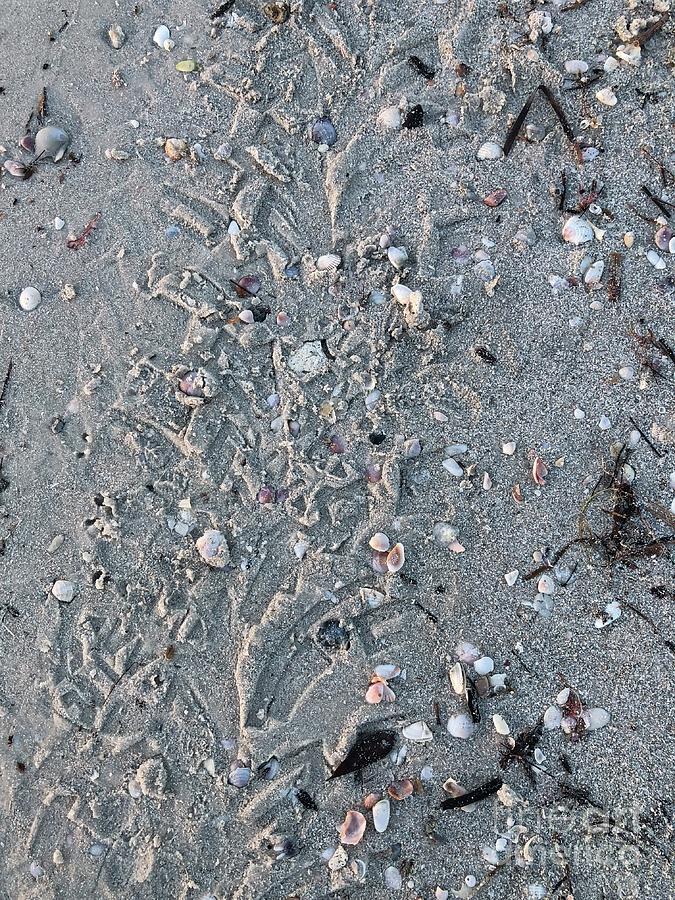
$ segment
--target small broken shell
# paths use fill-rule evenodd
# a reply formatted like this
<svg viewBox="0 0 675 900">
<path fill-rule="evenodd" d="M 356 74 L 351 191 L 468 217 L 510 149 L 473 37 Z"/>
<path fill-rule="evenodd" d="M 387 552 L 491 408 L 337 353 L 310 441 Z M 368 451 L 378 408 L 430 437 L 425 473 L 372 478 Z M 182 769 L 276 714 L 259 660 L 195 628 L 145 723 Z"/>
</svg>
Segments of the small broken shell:
<svg viewBox="0 0 675 900">
<path fill-rule="evenodd" d="M 369 544 L 371 548 L 379 552 L 385 552 L 389 550 L 391 546 L 390 541 L 387 535 L 381 532 L 377 532 L 370 538 Z"/>
<path fill-rule="evenodd" d="M 64 155 L 69 144 L 69 136 L 63 129 L 53 126 L 48 126 L 39 130 L 35 137 L 35 153 L 37 157 L 44 158 L 51 158 L 56 162 L 60 161 Z"/>
<path fill-rule="evenodd" d="M 398 801 L 402 801 L 411 796 L 414 790 L 414 785 L 411 779 L 405 777 L 404 779 L 391 783 L 387 789 L 389 796 Z"/>
<path fill-rule="evenodd" d="M 122 28 L 119 24 L 115 23 L 108 29 L 108 38 L 113 49 L 119 50 L 123 45 L 126 39 L 126 36 Z"/>
<path fill-rule="evenodd" d="M 482 144 L 479 148 L 476 154 L 477 159 L 483 161 L 501 159 L 504 155 L 503 148 L 497 143 L 488 141 Z"/>
<path fill-rule="evenodd" d="M 365 832 L 366 826 L 366 820 L 362 813 L 355 810 L 349 810 L 346 815 L 345 819 L 340 828 L 340 840 L 342 844 L 349 845 L 355 845 L 360 842 Z"/>
<path fill-rule="evenodd" d="M 602 708 L 592 708 L 584 711 L 582 717 L 587 731 L 591 731 L 596 730 L 605 726 L 610 722 L 611 717 L 609 712 Z"/>
<path fill-rule="evenodd" d="M 312 126 L 310 131 L 312 140 L 317 144 L 324 145 L 329 147 L 334 145 L 337 140 L 337 133 L 333 124 L 329 118 L 325 116 L 319 118 Z"/>
<path fill-rule="evenodd" d="M 489 207 L 494 208 L 499 207 L 507 198 L 507 191 L 504 189 L 498 189 L 493 191 L 483 198 L 483 203 Z"/>
<path fill-rule="evenodd" d="M 503 736 L 510 734 L 510 729 L 508 724 L 504 718 L 499 714 L 494 714 L 492 718 L 494 727 L 497 733 Z"/>
<path fill-rule="evenodd" d="M 375 667 L 374 674 L 379 678 L 387 680 L 395 678 L 402 673 L 400 667 L 394 664 L 383 664 Z"/>
<path fill-rule="evenodd" d="M 451 668 L 449 672 L 449 679 L 454 692 L 459 696 L 464 696 L 466 692 L 466 674 L 463 666 L 461 662 L 456 662 Z"/>
<path fill-rule="evenodd" d="M 482 676 L 487 675 L 494 670 L 494 660 L 488 656 L 482 656 L 474 662 L 474 667 L 477 674 Z"/>
<path fill-rule="evenodd" d="M 169 50 L 173 48 L 174 44 L 171 40 L 171 36 L 169 28 L 165 25 L 161 23 L 156 29 L 153 35 L 153 42 L 162 49 Z"/>
<path fill-rule="evenodd" d="M 457 461 L 454 458 L 450 457 L 442 461 L 442 465 L 449 473 L 455 477 L 459 478 L 463 477 L 464 473 L 463 469 Z"/>
<path fill-rule="evenodd" d="M 595 92 L 596 99 L 602 104 L 608 107 L 614 107 L 617 103 L 617 98 L 615 93 L 611 87 L 607 87 Z"/>
<path fill-rule="evenodd" d="M 396 573 L 403 567 L 405 560 L 405 552 L 403 544 L 399 542 L 394 545 L 387 555 L 386 560 L 386 566 L 389 573 Z"/>
<path fill-rule="evenodd" d="M 168 138 L 164 145 L 164 153 L 173 161 L 177 161 L 184 157 L 188 154 L 189 150 L 188 144 L 185 140 L 177 138 Z"/>
<path fill-rule="evenodd" d="M 408 261 L 408 253 L 404 247 L 392 247 L 388 247 L 387 254 L 389 261 L 394 268 L 398 270 L 402 269 Z"/>
<path fill-rule="evenodd" d="M 560 727 L 562 720 L 562 710 L 556 706 L 549 706 L 544 714 L 543 723 L 546 730 L 553 730 Z"/>
<path fill-rule="evenodd" d="M 432 732 L 424 721 L 418 721 L 403 728 L 402 733 L 404 738 L 416 743 L 423 743 L 431 741 L 433 738 Z"/>
<path fill-rule="evenodd" d="M 548 473 L 548 470 L 543 460 L 539 456 L 535 456 L 532 469 L 532 478 L 536 485 L 543 486 L 546 484 L 545 478 Z"/>
<path fill-rule="evenodd" d="M 224 568 L 229 561 L 230 557 L 229 549 L 226 538 L 219 530 L 213 529 L 208 529 L 204 533 L 196 542 L 196 549 L 203 560 L 209 565 L 215 568 Z"/>
<path fill-rule="evenodd" d="M 555 583 L 550 575 L 543 574 L 538 581 L 537 588 L 540 593 L 546 595 L 552 595 L 555 591 Z"/>
<path fill-rule="evenodd" d="M 475 644 L 464 641 L 458 644 L 455 649 L 455 654 L 460 661 L 470 665 L 480 658 L 481 654 L 479 649 Z"/>
</svg>

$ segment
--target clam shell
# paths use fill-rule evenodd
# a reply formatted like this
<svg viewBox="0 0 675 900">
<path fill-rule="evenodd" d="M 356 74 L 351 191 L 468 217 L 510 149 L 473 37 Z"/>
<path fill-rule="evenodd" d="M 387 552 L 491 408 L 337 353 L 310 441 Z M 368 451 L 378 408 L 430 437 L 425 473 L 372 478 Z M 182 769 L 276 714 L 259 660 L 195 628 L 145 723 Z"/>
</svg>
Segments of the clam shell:
<svg viewBox="0 0 675 900">
<path fill-rule="evenodd" d="M 366 820 L 362 813 L 355 810 L 349 810 L 346 815 L 345 819 L 340 828 L 340 840 L 342 844 L 354 846 L 360 842 L 365 832 L 366 826 Z"/>
<path fill-rule="evenodd" d="M 247 786 L 251 777 L 251 769 L 238 763 L 234 763 L 227 779 L 230 784 L 236 787 L 241 788 Z"/>
<path fill-rule="evenodd" d="M 56 162 L 60 161 L 64 155 L 69 144 L 69 136 L 64 130 L 55 126 L 48 126 L 39 130 L 35 137 L 35 155 L 44 158 L 52 158 Z"/>
<path fill-rule="evenodd" d="M 537 586 L 539 592 L 545 595 L 552 595 L 555 591 L 555 583 L 550 575 L 545 574 L 540 577 Z"/>
<path fill-rule="evenodd" d="M 466 713 L 459 713 L 449 717 L 447 726 L 447 730 L 450 735 L 459 739 L 469 739 L 475 732 L 477 727 Z"/>
<path fill-rule="evenodd" d="M 596 730 L 605 726 L 610 722 L 611 717 L 609 712 L 602 708 L 594 708 L 583 711 L 582 717 L 587 731 L 591 731 Z"/>
<path fill-rule="evenodd" d="M 666 264 L 663 258 L 654 250 L 650 249 L 646 255 L 648 261 L 658 270 L 663 270 L 666 268 Z"/>
<path fill-rule="evenodd" d="M 392 266 L 398 270 L 403 268 L 408 260 L 408 254 L 405 248 L 401 247 L 392 247 L 394 246 L 388 248 L 387 255 Z"/>
<path fill-rule="evenodd" d="M 656 231 L 654 240 L 656 245 L 659 250 L 666 251 L 669 249 L 669 245 L 673 237 L 673 232 L 669 226 L 665 225 L 662 226 Z"/>
<path fill-rule="evenodd" d="M 335 271 L 339 266 L 341 262 L 341 258 L 339 255 L 332 253 L 324 254 L 318 257 L 316 261 L 316 266 L 319 271 Z"/>
<path fill-rule="evenodd" d="M 388 552 L 386 559 L 387 570 L 391 573 L 396 573 L 403 567 L 405 560 L 405 552 L 403 544 L 399 542 Z"/>
<path fill-rule="evenodd" d="M 498 714 L 494 714 L 492 718 L 494 727 L 498 734 L 505 736 L 510 733 L 510 729 L 508 724 L 502 716 Z"/>
<path fill-rule="evenodd" d="M 474 662 L 474 668 L 478 675 L 487 675 L 494 670 L 494 660 L 488 656 L 482 656 Z"/>
<path fill-rule="evenodd" d="M 445 469 L 452 475 L 459 478 L 463 477 L 464 471 L 454 458 L 450 457 L 450 458 L 444 460 L 442 464 Z"/>
<path fill-rule="evenodd" d="M 565 224 L 562 230 L 562 236 L 565 241 L 576 246 L 592 241 L 594 232 L 589 222 L 580 216 L 571 216 Z"/>
<path fill-rule="evenodd" d="M 3 169 L 15 178 L 26 179 L 28 174 L 28 170 L 24 164 L 14 160 L 8 159 L 3 162 Z"/>
<path fill-rule="evenodd" d="M 543 723 L 546 730 L 553 730 L 560 727 L 562 720 L 562 712 L 560 708 L 556 706 L 549 706 L 544 714 Z"/>
<path fill-rule="evenodd" d="M 386 680 L 389 680 L 397 677 L 401 672 L 400 667 L 394 664 L 383 664 L 375 667 L 374 671 L 375 675 Z"/>
<path fill-rule="evenodd" d="M 171 38 L 170 29 L 165 25 L 161 23 L 156 29 L 153 35 L 153 42 L 162 49 L 165 49 L 166 44 Z"/>
<path fill-rule="evenodd" d="M 385 684 L 382 682 L 375 682 L 369 686 L 366 692 L 365 699 L 368 704 L 375 705 L 381 703 L 384 697 L 384 692 Z"/>
<path fill-rule="evenodd" d="M 599 283 L 602 277 L 604 270 L 604 260 L 597 260 L 589 266 L 584 275 L 584 282 L 588 285 L 594 285 Z"/>
<path fill-rule="evenodd" d="M 589 70 L 589 64 L 582 60 L 569 60 L 564 63 L 565 71 L 569 74 L 578 75 L 583 74 Z"/>
<path fill-rule="evenodd" d="M 387 788 L 388 795 L 399 802 L 411 796 L 414 790 L 414 785 L 411 779 L 407 778 L 394 782 Z"/>
<path fill-rule="evenodd" d="M 391 545 L 388 536 L 381 532 L 376 532 L 371 538 L 369 542 L 370 547 L 375 550 L 381 552 L 385 552 L 389 550 Z"/>
<path fill-rule="evenodd" d="M 425 743 L 431 741 L 433 738 L 432 732 L 424 721 L 418 721 L 403 728 L 402 733 L 404 738 L 416 743 Z"/>
<path fill-rule="evenodd" d="M 479 148 L 476 154 L 477 159 L 483 161 L 501 159 L 504 155 L 503 149 L 498 143 L 488 141 L 482 144 Z"/>
<path fill-rule="evenodd" d="M 25 311 L 32 311 L 37 308 L 41 301 L 41 294 L 36 288 L 29 286 L 22 290 L 19 297 L 19 306 Z"/>
<path fill-rule="evenodd" d="M 617 103 L 617 99 L 616 95 L 611 87 L 607 87 L 595 92 L 596 99 L 603 105 L 610 107 L 614 107 Z"/>
<path fill-rule="evenodd" d="M 456 662 L 451 668 L 449 672 L 449 679 L 454 692 L 459 696 L 464 696 L 466 692 L 466 674 L 463 666 L 461 662 Z"/>
<path fill-rule="evenodd" d="M 52 595 L 60 602 L 67 604 L 71 603 L 74 598 L 77 591 L 77 586 L 75 583 L 65 580 L 58 579 L 53 583 L 51 590 Z"/>
<path fill-rule="evenodd" d="M 390 820 L 391 806 L 389 799 L 383 799 L 374 804 L 372 810 L 374 829 L 379 833 L 384 833 L 387 829 Z"/>
</svg>

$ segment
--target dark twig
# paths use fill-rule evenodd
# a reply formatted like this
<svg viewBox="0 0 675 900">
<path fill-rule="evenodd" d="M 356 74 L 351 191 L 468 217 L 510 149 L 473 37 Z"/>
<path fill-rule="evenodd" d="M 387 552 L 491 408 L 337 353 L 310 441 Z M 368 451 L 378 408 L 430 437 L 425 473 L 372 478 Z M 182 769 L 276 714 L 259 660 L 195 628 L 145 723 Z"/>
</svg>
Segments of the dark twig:
<svg viewBox="0 0 675 900">
<path fill-rule="evenodd" d="M 665 13 L 652 25 L 637 34 L 629 43 L 639 46 L 642 46 L 656 34 L 665 24 L 669 17 L 669 13 Z"/>
<path fill-rule="evenodd" d="M 675 205 L 674 205 L 662 200 L 656 195 L 646 186 L 641 186 L 641 192 L 651 200 L 660 210 L 666 218 L 671 218 L 671 213 L 669 207 L 675 208 Z"/>
<path fill-rule="evenodd" d="M 0 391 L 0 409 L 2 409 L 5 399 L 8 386 L 11 376 L 13 365 L 13 361 L 10 357 L 8 364 L 5 376 L 3 380 L 2 388 Z"/>
<path fill-rule="evenodd" d="M 662 458 L 664 455 L 652 442 L 639 425 L 635 421 L 632 417 L 629 417 L 629 420 L 633 426 L 639 433 L 645 441 L 647 445 L 658 458 Z"/>
<path fill-rule="evenodd" d="M 621 271 L 622 267 L 623 256 L 620 252 L 614 251 L 609 254 L 608 279 L 608 299 L 613 302 L 617 302 L 620 298 L 621 293 L 622 277 Z"/>
<path fill-rule="evenodd" d="M 548 86 L 540 84 L 529 96 L 508 132 L 504 144 L 504 155 L 508 156 L 518 136 L 528 114 L 537 92 L 542 93 L 554 112 L 566 136 L 574 149 L 579 161 L 582 161 L 582 152 L 567 118 L 558 100 Z"/>
<path fill-rule="evenodd" d="M 503 784 L 503 780 L 499 777 L 490 780 L 466 793 L 456 797 L 450 797 L 444 800 L 441 804 L 441 809 L 459 809 L 478 802 L 498 792 L 501 788 Z"/>
<path fill-rule="evenodd" d="M 672 179 L 675 183 L 675 174 L 665 166 L 665 164 L 652 155 L 645 147 L 641 147 L 641 152 L 658 168 L 661 178 L 664 187 L 668 184 L 669 179 Z"/>
</svg>

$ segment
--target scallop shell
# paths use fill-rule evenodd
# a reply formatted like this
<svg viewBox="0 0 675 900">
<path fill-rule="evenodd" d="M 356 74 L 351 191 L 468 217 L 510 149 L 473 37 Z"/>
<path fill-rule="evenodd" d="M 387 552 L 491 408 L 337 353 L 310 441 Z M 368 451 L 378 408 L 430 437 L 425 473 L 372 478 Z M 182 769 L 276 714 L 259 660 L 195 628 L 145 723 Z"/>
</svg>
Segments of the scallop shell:
<svg viewBox="0 0 675 900">
<path fill-rule="evenodd" d="M 20 307 L 25 311 L 32 311 L 37 308 L 41 301 L 41 293 L 35 288 L 30 286 L 23 289 L 20 294 L 18 302 Z"/>
<path fill-rule="evenodd" d="M 594 232 L 589 222 L 580 216 L 571 216 L 565 224 L 562 230 L 562 236 L 565 241 L 576 246 L 592 241 Z"/>
<path fill-rule="evenodd" d="M 405 552 L 403 544 L 399 542 L 388 552 L 386 559 L 387 570 L 391 573 L 396 573 L 403 567 L 405 560 Z"/>
<path fill-rule="evenodd" d="M 450 735 L 459 739 L 469 739 L 475 733 L 477 726 L 466 713 L 459 713 L 449 717 L 447 726 L 447 730 Z"/>
<path fill-rule="evenodd" d="M 374 829 L 379 833 L 384 833 L 387 829 L 390 820 L 391 806 L 389 799 L 383 799 L 374 804 L 372 810 Z"/>
<path fill-rule="evenodd" d="M 503 149 L 498 143 L 488 141 L 482 144 L 479 148 L 476 154 L 477 159 L 483 161 L 501 159 L 504 155 Z"/>
<path fill-rule="evenodd" d="M 425 743 L 431 741 L 433 738 L 432 732 L 424 721 L 418 721 L 403 728 L 402 733 L 404 738 L 416 743 Z"/>
<path fill-rule="evenodd" d="M 349 810 L 346 815 L 345 819 L 340 828 L 340 840 L 342 844 L 354 846 L 360 842 L 365 832 L 366 826 L 366 820 L 362 813 L 355 810 Z"/>
<path fill-rule="evenodd" d="M 339 266 L 341 262 L 341 258 L 339 255 L 332 253 L 324 254 L 318 257 L 316 261 L 316 266 L 319 271 L 335 271 Z"/>
<path fill-rule="evenodd" d="M 69 136 L 64 130 L 55 126 L 48 126 L 39 130 L 35 137 L 35 152 L 36 156 L 44 158 L 51 158 L 56 162 L 60 161 L 64 155 L 69 144 Z"/>
</svg>

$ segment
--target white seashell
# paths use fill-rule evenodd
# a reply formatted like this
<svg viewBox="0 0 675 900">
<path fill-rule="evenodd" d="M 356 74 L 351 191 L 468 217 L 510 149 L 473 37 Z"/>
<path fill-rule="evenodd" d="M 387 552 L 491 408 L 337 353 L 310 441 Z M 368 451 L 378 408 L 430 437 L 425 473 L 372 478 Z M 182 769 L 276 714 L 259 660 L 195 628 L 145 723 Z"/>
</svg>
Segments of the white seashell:
<svg viewBox="0 0 675 900">
<path fill-rule="evenodd" d="M 589 266 L 584 275 L 584 282 L 588 285 L 595 285 L 599 283 L 602 277 L 604 270 L 604 260 L 598 260 Z"/>
<path fill-rule="evenodd" d="M 227 779 L 228 783 L 238 788 L 242 788 L 247 786 L 251 778 L 251 770 L 248 766 L 235 765 L 230 772 Z"/>
<path fill-rule="evenodd" d="M 579 216 L 575 215 L 570 218 L 565 224 L 562 230 L 562 237 L 567 242 L 577 246 L 592 240 L 594 232 L 592 227 L 588 221 Z"/>
<path fill-rule="evenodd" d="M 476 660 L 474 664 L 475 671 L 482 676 L 490 674 L 494 669 L 494 663 L 493 659 L 487 656 L 483 656 Z"/>
<path fill-rule="evenodd" d="M 545 761 L 546 757 L 540 748 L 537 747 L 534 752 L 535 762 L 540 765 Z"/>
<path fill-rule="evenodd" d="M 424 721 L 418 721 L 403 728 L 402 733 L 406 739 L 416 743 L 423 743 L 431 741 L 433 738 L 432 732 Z"/>
<path fill-rule="evenodd" d="M 395 269 L 399 270 L 403 268 L 408 260 L 408 254 L 405 248 L 401 247 L 392 247 L 387 250 L 387 255 L 390 262 Z"/>
<path fill-rule="evenodd" d="M 509 456 L 513 456 L 516 451 L 516 443 L 512 441 L 502 444 L 502 454 Z"/>
<path fill-rule="evenodd" d="M 611 717 L 609 712 L 602 708 L 591 708 L 593 709 L 584 710 L 582 717 L 588 731 L 594 731 L 607 725 L 610 721 Z"/>
<path fill-rule="evenodd" d="M 60 602 L 68 604 L 72 602 L 77 591 L 77 586 L 75 583 L 65 580 L 59 580 L 54 581 L 51 590 L 52 595 Z"/>
<path fill-rule="evenodd" d="M 463 667 L 461 663 L 457 661 L 451 668 L 449 672 L 449 679 L 454 692 L 459 696 L 464 696 L 466 692 L 466 675 Z"/>
<path fill-rule="evenodd" d="M 318 257 L 316 261 L 316 266 L 319 271 L 335 271 L 339 266 L 341 262 L 341 258 L 339 255 L 332 253 L 328 253 Z"/>
<path fill-rule="evenodd" d="M 508 724 L 502 716 L 498 714 L 494 714 L 492 717 L 494 727 L 498 734 L 505 736 L 510 733 L 510 729 Z"/>
<path fill-rule="evenodd" d="M 331 850 L 325 852 L 326 856 L 330 851 L 330 856 L 328 856 L 328 867 L 330 871 L 338 871 L 342 869 L 346 866 L 348 859 L 347 851 L 340 845 L 334 852 Z"/>
<path fill-rule="evenodd" d="M 392 286 L 391 291 L 392 295 L 396 301 L 404 305 L 408 303 L 413 292 L 410 288 L 405 285 L 399 283 Z"/>
<path fill-rule="evenodd" d="M 153 42 L 162 49 L 165 49 L 165 44 L 171 39 L 170 30 L 166 25 L 162 24 L 158 26 L 153 35 Z"/>
<path fill-rule="evenodd" d="M 402 876 L 399 870 L 393 866 L 388 866 L 384 871 L 384 880 L 386 887 L 390 890 L 400 890 L 403 883 Z"/>
<path fill-rule="evenodd" d="M 555 700 L 556 704 L 560 706 L 564 706 L 568 701 L 570 693 L 570 688 L 565 688 L 560 691 Z"/>
<path fill-rule="evenodd" d="M 436 543 L 442 546 L 450 546 L 457 538 L 458 534 L 457 529 L 448 523 L 437 523 L 433 529 L 433 537 Z"/>
<path fill-rule="evenodd" d="M 389 550 L 391 545 L 388 536 L 381 532 L 376 532 L 371 538 L 368 545 L 373 549 L 380 552 L 385 552 Z"/>
<path fill-rule="evenodd" d="M 543 594 L 548 595 L 552 595 L 555 590 L 555 584 L 551 576 L 545 574 L 540 577 L 537 585 L 538 591 Z"/>
<path fill-rule="evenodd" d="M 326 371 L 328 365 L 328 361 L 325 355 L 320 341 L 306 341 L 296 350 L 291 353 L 288 358 L 288 367 L 297 375 L 308 378 L 318 375 Z"/>
<path fill-rule="evenodd" d="M 605 415 L 600 417 L 598 422 L 598 426 L 601 430 L 606 431 L 604 430 L 609 430 L 612 426 L 610 419 Z"/>
<path fill-rule="evenodd" d="M 562 720 L 562 712 L 560 708 L 556 706 L 549 706 L 544 714 L 543 723 L 546 730 L 553 730 L 560 727 Z"/>
<path fill-rule="evenodd" d="M 466 453 L 468 450 L 468 445 L 464 444 L 453 444 L 445 447 L 445 453 L 447 457 L 452 457 Z"/>
<path fill-rule="evenodd" d="M 468 739 L 475 733 L 477 726 L 466 713 L 459 713 L 449 717 L 447 726 L 447 730 L 450 735 L 456 738 L 465 740 Z"/>
<path fill-rule="evenodd" d="M 615 52 L 616 57 L 622 61 L 634 66 L 639 66 L 641 59 L 641 49 L 639 45 L 635 44 L 621 44 Z"/>
<path fill-rule="evenodd" d="M 65 225 L 65 221 L 59 217 L 58 216 L 53 220 L 53 225 L 54 229 L 58 231 L 62 230 Z"/>
<path fill-rule="evenodd" d="M 624 233 L 623 238 L 624 245 L 629 249 L 634 245 L 635 236 L 633 232 L 629 231 Z"/>
<path fill-rule="evenodd" d="M 669 242 L 668 249 L 669 253 L 671 254 L 675 254 L 675 235 Z"/>
<path fill-rule="evenodd" d="M 449 892 L 446 890 L 439 887 L 436 887 L 434 895 L 435 900 L 448 900 L 449 896 Z"/>
<path fill-rule="evenodd" d="M 460 661 L 469 664 L 473 664 L 481 655 L 480 651 L 475 644 L 464 641 L 458 644 L 455 649 L 455 654 Z"/>
<path fill-rule="evenodd" d="M 475 275 L 484 282 L 490 282 L 495 276 L 495 269 L 492 262 L 489 258 L 479 260 L 474 266 L 473 270 Z"/>
<path fill-rule="evenodd" d="M 635 376 L 635 370 L 630 366 L 622 366 L 618 371 L 619 376 L 623 380 L 628 381 L 632 380 Z"/>
<path fill-rule="evenodd" d="M 374 805 L 372 812 L 374 828 L 379 833 L 384 833 L 387 829 L 390 819 L 391 806 L 389 799 L 382 799 Z"/>
<path fill-rule="evenodd" d="M 608 107 L 614 107 L 617 103 L 617 99 L 616 95 L 611 87 L 607 87 L 595 92 L 596 99 L 602 104 Z"/>
<path fill-rule="evenodd" d="M 394 664 L 382 664 L 375 667 L 374 672 L 378 677 L 388 680 L 395 678 L 402 673 L 400 667 Z"/>
<path fill-rule="evenodd" d="M 512 570 L 509 572 L 504 574 L 504 578 L 507 584 L 507 585 L 511 586 L 515 585 L 519 575 L 519 570 Z"/>
<path fill-rule="evenodd" d="M 666 268 L 666 264 L 663 258 L 655 250 L 651 249 L 646 253 L 647 260 L 658 270 L 662 270 Z"/>
<path fill-rule="evenodd" d="M 445 469 L 452 475 L 458 478 L 464 476 L 464 471 L 460 465 L 453 458 L 449 458 L 444 460 L 442 464 Z"/>
<path fill-rule="evenodd" d="M 495 690 L 501 690 L 505 689 L 506 685 L 506 677 L 507 677 L 505 673 L 498 673 L 496 674 L 491 674 L 488 678 L 491 688 Z"/>
<path fill-rule="evenodd" d="M 112 47 L 117 50 L 121 48 L 126 40 L 126 36 L 122 28 L 119 24 L 115 23 L 108 29 L 108 37 Z"/>
<path fill-rule="evenodd" d="M 229 548 L 225 536 L 219 531 L 215 529 L 208 529 L 196 542 L 196 549 L 203 560 L 209 565 L 215 568 L 224 568 L 229 561 L 230 557 Z"/>
<path fill-rule="evenodd" d="M 382 109 L 377 116 L 377 124 L 381 129 L 388 130 L 395 130 L 399 128 L 401 124 L 401 114 L 399 108 L 396 106 L 390 106 Z"/>
<path fill-rule="evenodd" d="M 55 126 L 48 126 L 39 130 L 35 137 L 35 151 L 36 157 L 47 158 L 52 158 L 56 163 L 63 157 L 69 144 L 69 135 L 62 129 Z"/>
<path fill-rule="evenodd" d="M 569 74 L 579 75 L 588 71 L 589 67 L 588 63 L 582 60 L 569 60 L 564 63 L 565 71 Z"/>
<path fill-rule="evenodd" d="M 21 292 L 19 298 L 19 306 L 25 311 L 32 311 L 37 308 L 41 301 L 41 294 L 35 287 L 26 287 Z"/>
<path fill-rule="evenodd" d="M 482 484 L 483 490 L 489 490 L 493 487 L 493 483 L 489 473 L 485 472 L 483 476 Z"/>
<path fill-rule="evenodd" d="M 489 160 L 494 160 L 502 158 L 504 154 L 503 148 L 497 143 L 488 141 L 482 144 L 479 148 L 476 155 L 477 159 L 482 161 Z"/>
</svg>

